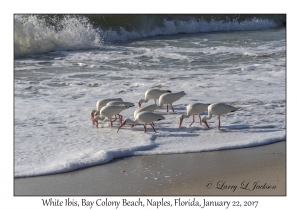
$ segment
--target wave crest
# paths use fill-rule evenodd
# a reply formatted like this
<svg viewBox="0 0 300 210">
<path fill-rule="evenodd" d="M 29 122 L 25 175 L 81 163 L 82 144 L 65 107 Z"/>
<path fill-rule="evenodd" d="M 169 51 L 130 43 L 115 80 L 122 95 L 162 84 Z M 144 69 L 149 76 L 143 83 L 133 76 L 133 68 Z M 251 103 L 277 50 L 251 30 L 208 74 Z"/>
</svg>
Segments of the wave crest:
<svg viewBox="0 0 300 210">
<path fill-rule="evenodd" d="M 98 30 L 93 28 L 86 17 L 82 16 L 82 17 L 68 15 L 58 19 L 53 18 L 51 22 L 55 22 L 55 25 L 51 24 L 44 18 L 40 18 L 36 15 L 16 15 L 14 19 L 14 50 L 15 56 L 20 56 L 30 54 L 42 53 L 51 51 L 64 50 L 71 50 L 86 49 L 101 46 L 101 38 Z"/>
<path fill-rule="evenodd" d="M 63 50 L 74 50 L 87 49 L 101 47 L 103 43 L 107 43 L 119 41 L 123 41 L 163 35 L 171 35 L 183 33 L 195 33 L 225 31 L 250 30 L 257 30 L 273 28 L 278 26 L 278 20 L 276 23 L 276 18 L 271 19 L 265 18 L 258 18 L 254 17 L 245 19 L 229 18 L 226 16 L 216 19 L 207 19 L 210 17 L 188 16 L 180 16 L 154 15 L 150 16 L 144 15 L 110 15 L 108 20 L 107 16 L 99 15 L 90 16 L 78 15 L 15 15 L 14 24 L 14 46 L 15 56 L 17 56 Z"/>
</svg>

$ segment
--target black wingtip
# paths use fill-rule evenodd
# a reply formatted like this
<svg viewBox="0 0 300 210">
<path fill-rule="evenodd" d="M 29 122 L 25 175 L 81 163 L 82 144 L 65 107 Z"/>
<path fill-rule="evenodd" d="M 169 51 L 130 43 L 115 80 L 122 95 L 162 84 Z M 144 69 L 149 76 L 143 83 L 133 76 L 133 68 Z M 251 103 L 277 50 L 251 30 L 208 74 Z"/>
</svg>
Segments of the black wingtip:
<svg viewBox="0 0 300 210">
<path fill-rule="evenodd" d="M 234 112 L 239 110 L 239 108 L 237 108 L 233 110 L 230 112 Z"/>
</svg>

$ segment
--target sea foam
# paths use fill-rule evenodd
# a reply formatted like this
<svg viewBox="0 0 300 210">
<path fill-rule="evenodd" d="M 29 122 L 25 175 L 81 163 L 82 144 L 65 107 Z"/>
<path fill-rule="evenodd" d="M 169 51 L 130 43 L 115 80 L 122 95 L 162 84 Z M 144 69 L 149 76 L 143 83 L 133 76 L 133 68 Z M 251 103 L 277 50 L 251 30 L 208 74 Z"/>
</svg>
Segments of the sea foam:
<svg viewBox="0 0 300 210">
<path fill-rule="evenodd" d="M 83 16 L 66 15 L 61 18 L 52 18 L 50 23 L 46 18 L 35 15 L 14 15 L 14 53 L 16 57 L 32 54 L 42 53 L 54 51 L 67 50 L 77 50 L 103 47 L 103 43 L 108 43 L 120 41 L 124 41 L 164 35 L 171 35 L 185 33 L 196 33 L 224 31 L 256 30 L 273 28 L 278 26 L 273 20 L 263 19 L 248 19 L 240 22 L 236 20 L 214 20 L 208 21 L 204 19 L 176 20 L 168 20 L 164 19 L 162 25 L 155 25 L 151 28 L 137 27 L 130 30 L 123 27 L 104 29 L 100 27 L 94 27 L 87 17 Z"/>
<path fill-rule="evenodd" d="M 14 15 L 14 50 L 15 56 L 20 56 L 30 54 L 34 54 L 48 52 L 52 51 L 67 50 L 71 50 L 86 49 L 98 47 L 101 45 L 101 40 L 99 32 L 88 22 L 87 18 L 82 17 L 66 16 L 58 21 L 56 21 L 57 25 L 51 25 L 44 19 L 34 15 L 25 16 L 21 15 Z"/>
</svg>

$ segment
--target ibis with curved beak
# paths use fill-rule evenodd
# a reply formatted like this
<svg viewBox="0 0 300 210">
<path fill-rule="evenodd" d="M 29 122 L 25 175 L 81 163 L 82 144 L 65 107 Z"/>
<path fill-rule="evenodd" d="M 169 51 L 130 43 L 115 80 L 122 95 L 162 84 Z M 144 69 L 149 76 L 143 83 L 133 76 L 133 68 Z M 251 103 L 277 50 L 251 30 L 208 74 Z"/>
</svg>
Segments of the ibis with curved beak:
<svg viewBox="0 0 300 210">
<path fill-rule="evenodd" d="M 187 94 L 183 91 L 179 91 L 181 92 L 173 93 L 166 93 L 162 94 L 159 98 L 159 107 L 161 107 L 165 104 L 167 104 L 167 113 L 168 111 L 168 105 L 170 105 L 174 113 L 173 103 L 181 98 Z"/>
<path fill-rule="evenodd" d="M 130 124 L 134 124 L 140 123 L 144 124 L 144 132 L 146 132 L 146 125 L 149 124 L 150 124 L 156 134 L 156 131 L 153 124 L 151 124 L 155 121 L 159 121 L 165 119 L 164 115 L 163 117 L 162 115 L 147 111 L 143 111 L 143 112 L 138 113 L 135 119 L 136 120 L 132 120 L 128 118 L 123 121 L 123 122 L 118 129 L 117 134 L 119 130 L 119 129 L 125 125 L 126 123 Z"/>
<path fill-rule="evenodd" d="M 150 100 L 148 99 L 154 99 L 155 105 L 156 103 L 156 99 L 160 99 L 158 98 L 163 94 L 168 92 L 171 93 L 171 91 L 170 90 L 154 89 L 150 89 L 145 92 L 145 99 L 140 99 L 138 102 L 138 106 L 140 107 L 142 103 L 146 103 Z"/>
<path fill-rule="evenodd" d="M 103 121 L 105 118 L 106 117 L 110 120 L 110 124 L 111 128 L 113 126 L 112 122 L 111 117 L 115 115 L 118 115 L 120 120 L 120 125 L 122 122 L 122 115 L 120 115 L 121 112 L 126 109 L 130 108 L 130 106 L 120 105 L 107 105 L 103 107 L 102 107 L 100 111 L 96 111 L 96 113 L 94 119 L 94 124 L 95 122 L 97 129 L 98 127 L 98 120 L 99 120 Z M 91 111 L 94 112 L 95 110 Z"/>
<path fill-rule="evenodd" d="M 100 113 L 101 108 L 107 105 L 107 103 L 111 102 L 112 101 L 121 101 L 119 102 L 124 101 L 120 98 L 110 98 L 108 99 L 101 99 L 97 101 L 96 106 L 96 110 L 92 110 L 90 114 L 91 115 L 91 119 L 94 125 L 95 123 L 94 118 L 97 111 L 99 111 Z"/>
<path fill-rule="evenodd" d="M 238 110 L 237 108 L 227 104 L 223 103 L 214 103 L 208 106 L 208 115 L 202 116 L 202 120 L 206 125 L 209 128 L 207 121 L 207 120 L 211 119 L 213 115 L 217 115 L 218 117 L 219 122 L 218 129 L 220 129 L 220 125 L 221 125 L 220 121 L 220 117 L 221 115 L 236 111 L 237 110 Z"/>
<path fill-rule="evenodd" d="M 200 114 L 203 112 L 207 111 L 209 104 L 199 103 L 190 103 L 187 107 L 186 106 L 187 114 L 185 114 L 181 115 L 180 119 L 180 123 L 179 127 L 181 126 L 184 118 L 188 118 L 192 115 L 193 116 L 193 120 L 190 125 L 190 126 L 194 123 L 195 119 L 195 117 L 196 113 L 199 117 L 200 121 L 200 125 L 202 126 L 202 122 Z"/>
</svg>

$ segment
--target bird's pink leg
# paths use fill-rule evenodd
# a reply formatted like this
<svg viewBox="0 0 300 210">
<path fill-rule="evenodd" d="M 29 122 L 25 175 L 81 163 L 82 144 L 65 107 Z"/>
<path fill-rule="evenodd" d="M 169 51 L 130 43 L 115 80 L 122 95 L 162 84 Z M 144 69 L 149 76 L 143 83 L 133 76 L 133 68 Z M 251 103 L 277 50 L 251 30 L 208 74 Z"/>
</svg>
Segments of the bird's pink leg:
<svg viewBox="0 0 300 210">
<path fill-rule="evenodd" d="M 200 124 L 202 127 L 202 122 L 200 114 L 199 113 Z"/>
<path fill-rule="evenodd" d="M 195 119 L 194 114 L 193 116 L 193 120 L 190 125 L 190 126 L 194 123 Z"/>
<path fill-rule="evenodd" d="M 155 125 L 152 121 L 152 125 L 155 126 Z"/>
<path fill-rule="evenodd" d="M 171 106 L 174 113 L 174 109 L 172 105 Z"/>
<path fill-rule="evenodd" d="M 122 124 L 122 115 L 118 114 L 117 114 L 119 117 L 120 124 Z"/>
<path fill-rule="evenodd" d="M 156 133 L 156 131 L 153 125 L 150 123 L 150 124 L 152 127 L 155 133 Z"/>
<path fill-rule="evenodd" d="M 131 125 L 131 131 L 134 127 L 134 124 Z"/>
<path fill-rule="evenodd" d="M 219 125 L 218 129 L 220 129 L 220 116 L 218 116 L 219 121 Z"/>
<path fill-rule="evenodd" d="M 168 103 L 167 105 L 167 113 L 168 111 Z"/>
<path fill-rule="evenodd" d="M 98 127 L 98 121 L 94 119 L 93 122 L 93 124 L 96 124 L 97 129 Z"/>
<path fill-rule="evenodd" d="M 115 118 L 112 122 L 116 121 L 118 119 L 116 115 L 115 114 Z"/>
<path fill-rule="evenodd" d="M 114 122 L 110 119 L 112 118 L 109 118 L 110 122 L 110 127 L 114 126 L 113 125 L 112 122 Z"/>
<path fill-rule="evenodd" d="M 146 131 L 146 125 L 144 125 L 144 134 Z"/>
<path fill-rule="evenodd" d="M 94 120 L 94 116 L 91 112 L 91 118 L 93 125 L 95 124 Z"/>
<path fill-rule="evenodd" d="M 204 121 L 204 122 L 206 125 L 209 130 L 209 127 L 207 121 Z"/>
<path fill-rule="evenodd" d="M 180 117 L 180 121 L 179 128 L 181 127 L 183 121 L 183 117 Z"/>
</svg>

